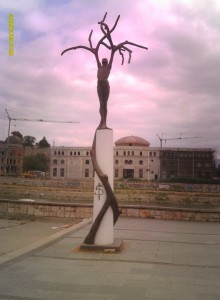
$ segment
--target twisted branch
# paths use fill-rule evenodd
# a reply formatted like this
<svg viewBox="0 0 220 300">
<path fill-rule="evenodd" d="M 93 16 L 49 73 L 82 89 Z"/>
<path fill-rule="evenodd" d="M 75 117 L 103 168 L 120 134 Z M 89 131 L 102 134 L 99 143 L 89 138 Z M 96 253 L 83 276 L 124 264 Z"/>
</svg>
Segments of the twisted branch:
<svg viewBox="0 0 220 300">
<path fill-rule="evenodd" d="M 113 220 L 114 224 L 116 223 L 118 218 L 121 213 L 119 209 L 117 201 L 112 189 L 109 183 L 107 175 L 103 173 L 98 164 L 96 156 L 96 134 L 97 130 L 96 130 L 93 142 L 91 153 L 92 160 L 94 169 L 103 185 L 106 191 L 107 196 L 105 202 L 103 206 L 99 212 L 89 232 L 84 241 L 84 243 L 89 244 L 94 244 L 95 236 L 103 218 L 109 207 L 111 207 L 113 212 Z"/>
<path fill-rule="evenodd" d="M 131 58 L 132 50 L 124 45 L 128 45 L 148 50 L 148 48 L 144 46 L 132 42 L 126 41 L 122 42 L 115 46 L 112 40 L 111 34 L 115 29 L 117 25 L 120 18 L 119 14 L 111 30 L 105 21 L 105 20 L 107 16 L 107 12 L 106 12 L 102 20 L 98 22 L 98 23 L 103 34 L 103 37 L 100 39 L 95 48 L 93 48 L 92 41 L 92 36 L 93 30 L 90 31 L 89 38 L 88 37 L 90 47 L 80 45 L 78 46 L 68 48 L 64 50 L 61 54 L 62 55 L 68 51 L 73 50 L 79 49 L 83 49 L 87 50 L 91 52 L 95 55 L 97 62 L 98 66 L 100 65 L 100 61 L 98 55 L 99 49 L 101 45 L 105 47 L 109 50 L 111 51 L 110 62 L 110 64 L 112 64 L 114 56 L 114 54 L 118 51 L 122 58 L 122 66 L 124 63 L 124 53 L 122 52 L 128 52 L 129 57 L 128 59 L 128 63 L 132 62 L 131 61 Z M 109 45 L 104 41 L 106 40 L 108 41 Z"/>
</svg>

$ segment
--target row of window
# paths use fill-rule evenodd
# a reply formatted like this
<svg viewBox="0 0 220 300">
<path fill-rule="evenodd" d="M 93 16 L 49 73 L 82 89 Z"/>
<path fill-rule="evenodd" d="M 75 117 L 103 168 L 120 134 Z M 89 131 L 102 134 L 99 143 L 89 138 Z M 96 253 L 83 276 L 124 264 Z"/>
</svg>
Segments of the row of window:
<svg viewBox="0 0 220 300">
<path fill-rule="evenodd" d="M 66 176 L 65 175 L 65 170 L 64 168 L 60 168 L 59 170 L 59 174 L 58 171 L 58 169 L 57 168 L 53 168 L 52 173 L 54 178 L 55 177 L 59 177 L 57 176 L 62 177 Z M 85 174 L 84 174 L 86 178 L 88 178 L 90 173 L 89 174 L 90 170 L 86 168 L 85 170 Z"/>
<path fill-rule="evenodd" d="M 8 156 L 14 157 L 18 156 L 16 157 L 21 157 L 21 153 L 17 153 L 13 151 L 9 153 L 8 152 Z M 6 155 L 5 151 L 1 151 L 1 156 L 5 156 Z"/>
<path fill-rule="evenodd" d="M 179 152 L 173 151 L 175 152 L 169 151 L 163 151 L 162 154 L 162 156 L 167 157 L 172 157 L 176 156 L 183 157 L 212 157 L 213 154 L 210 152 L 203 152 L 205 153 L 199 152 Z M 81 151 L 70 151 L 69 154 L 71 156 L 79 156 L 81 155 Z M 123 155 L 126 156 L 133 156 L 135 155 L 134 151 L 123 151 Z M 60 155 L 64 156 L 66 152 L 62 151 L 54 151 L 54 155 L 56 156 L 56 155 L 60 156 Z M 156 157 L 157 155 L 158 154 L 154 151 L 150 151 L 148 156 L 152 156 Z M 89 156 L 91 152 L 87 151 L 86 151 L 86 156 Z M 141 150 L 139 153 L 139 156 L 143 156 L 143 152 Z M 119 151 L 116 151 L 116 156 L 119 156 Z M 2 155 L 4 155 L 4 151 L 2 151 Z M 20 157 L 20 154 L 19 155 Z"/>
<path fill-rule="evenodd" d="M 205 153 L 199 152 L 173 152 L 169 151 L 165 152 L 166 151 L 162 152 L 162 155 L 165 157 L 175 157 L 173 156 L 182 157 L 187 157 L 191 158 L 196 157 L 201 157 L 206 158 L 211 157 L 214 155 L 210 152 L 203 152 Z"/>
<path fill-rule="evenodd" d="M 71 156 L 80 156 L 81 155 L 81 151 L 70 151 L 69 154 Z M 60 156 L 60 155 L 64 156 L 65 155 L 64 151 L 54 151 L 54 155 L 56 156 L 56 155 Z M 86 150 L 86 156 L 89 156 L 90 155 L 88 150 L 87 152 Z"/>
<path fill-rule="evenodd" d="M 54 165 L 57 165 L 58 164 L 58 160 L 56 159 L 54 159 L 53 162 Z M 63 159 L 61 159 L 60 163 L 63 164 L 65 163 L 65 160 Z M 91 161 L 87 160 L 86 159 L 85 164 L 90 164 L 90 162 Z"/>
<path fill-rule="evenodd" d="M 59 172 L 60 171 L 59 177 L 64 177 L 65 173 L 65 169 L 64 168 L 60 168 Z M 53 177 L 57 177 L 58 176 L 58 172 L 57 168 L 53 168 Z"/>
<path fill-rule="evenodd" d="M 126 160 L 125 159 L 124 164 L 131 165 L 133 164 L 133 161 L 131 160 Z M 54 159 L 53 162 L 54 165 L 57 165 L 58 164 L 58 160 L 56 159 Z M 85 164 L 89 165 L 91 163 L 89 162 L 91 161 L 87 160 L 86 159 Z M 63 164 L 65 163 L 65 160 L 63 159 L 61 159 L 60 163 Z M 142 165 L 143 165 L 143 160 L 139 160 L 139 164 Z M 115 160 L 115 164 L 119 164 L 119 161 L 117 160 Z"/>
<path fill-rule="evenodd" d="M 133 151 L 123 151 L 123 155 L 126 156 L 134 156 L 135 154 L 135 152 Z M 71 156 L 80 156 L 81 154 L 81 152 L 79 151 L 70 151 L 69 154 Z M 65 152 L 63 151 L 56 151 L 55 149 L 54 153 L 55 157 L 56 155 L 60 156 L 60 155 L 64 156 L 65 154 Z M 149 155 L 152 156 L 156 157 L 156 152 L 151 152 L 150 150 Z M 139 153 L 139 156 L 143 156 L 143 152 L 141 150 Z M 86 151 L 86 156 L 89 156 L 90 154 L 90 152 L 88 151 Z M 116 156 L 119 156 L 119 151 L 116 151 Z"/>
<path fill-rule="evenodd" d="M 125 159 L 124 164 L 128 165 L 132 165 L 133 163 L 133 161 L 131 160 L 126 160 Z M 139 160 L 139 164 L 142 165 L 143 165 L 143 160 Z M 119 164 L 119 161 L 117 160 L 115 160 L 115 164 Z"/>
<path fill-rule="evenodd" d="M 57 168 L 53 168 L 52 175 L 53 173 L 53 177 L 64 177 L 65 175 L 65 170 L 64 168 L 60 168 L 58 174 L 58 170 Z M 90 170 L 87 168 L 86 167 L 84 174 L 85 178 L 89 178 L 90 174 Z M 143 178 L 143 169 L 139 169 L 139 178 Z M 115 169 L 115 178 L 118 178 L 119 176 L 119 170 L 117 169 Z M 93 175 L 94 177 L 94 173 L 93 171 Z"/>
<path fill-rule="evenodd" d="M 71 156 L 80 156 L 81 154 L 81 152 L 79 151 L 70 151 L 69 154 Z M 130 155 L 134 156 L 135 155 L 134 151 L 123 151 L 123 155 L 126 156 L 130 156 Z M 54 151 L 54 155 L 56 156 L 56 155 L 60 156 L 60 155 L 64 156 L 65 155 L 64 151 Z M 86 151 L 86 156 L 89 156 L 90 155 L 89 151 Z M 142 156 L 143 154 L 143 153 L 141 150 L 139 153 L 139 156 Z M 117 152 L 116 150 L 116 156 L 120 155 L 119 154 L 118 150 Z M 152 156 L 152 152 L 150 152 L 150 156 Z M 156 152 L 154 152 L 154 156 L 156 156 Z"/>
<path fill-rule="evenodd" d="M 185 163 L 184 162 L 184 167 L 185 169 L 188 168 L 190 169 L 196 167 L 200 168 L 203 167 L 209 168 L 212 167 L 212 164 L 211 164 L 207 162 L 203 163 L 199 162 L 197 162 L 193 164 L 190 162 L 187 163 L 189 164 Z M 177 166 L 177 163 L 175 163 L 172 161 L 171 163 L 167 163 L 167 161 L 163 161 L 162 164 L 162 166 Z M 182 167 L 182 162 L 181 165 L 178 167 Z"/>
<path fill-rule="evenodd" d="M 129 155 L 134 156 L 135 155 L 134 151 L 123 151 L 123 155 L 126 156 L 131 156 Z M 141 150 L 139 154 L 141 157 L 143 154 Z M 119 154 L 118 150 L 117 152 L 116 150 L 116 156 L 120 155 Z"/>
<path fill-rule="evenodd" d="M 178 174 L 177 174 L 172 170 L 168 173 L 163 171 L 163 176 L 164 178 L 168 176 L 168 177 L 170 176 L 171 178 L 180 177 L 182 176 L 183 177 L 192 175 L 192 173 L 186 172 Z M 193 176 L 193 177 L 200 178 L 211 178 L 211 173 L 209 172 L 203 172 L 200 171 L 196 172 Z"/>
<path fill-rule="evenodd" d="M 15 159 L 7 159 L 7 164 L 13 165 L 17 165 L 18 164 L 19 165 L 21 163 L 20 160 L 15 161 L 17 160 Z M 4 158 L 1 158 L 1 162 L 3 165 L 4 161 Z"/>
</svg>

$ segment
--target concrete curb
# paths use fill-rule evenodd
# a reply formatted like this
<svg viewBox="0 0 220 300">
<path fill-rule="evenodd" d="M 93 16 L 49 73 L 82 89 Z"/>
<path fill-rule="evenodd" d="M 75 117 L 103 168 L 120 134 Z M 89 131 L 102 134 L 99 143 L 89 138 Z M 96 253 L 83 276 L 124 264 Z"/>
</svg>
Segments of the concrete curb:
<svg viewBox="0 0 220 300">
<path fill-rule="evenodd" d="M 11 264 L 12 263 L 16 260 L 34 251 L 39 250 L 39 249 L 47 246 L 57 241 L 69 233 L 76 230 L 81 228 L 86 225 L 92 222 L 92 221 L 91 217 L 90 219 L 85 219 L 81 222 L 63 230 L 58 232 L 38 241 L 34 242 L 29 245 L 19 249 L 3 255 L 0 258 L 0 269 Z"/>
</svg>

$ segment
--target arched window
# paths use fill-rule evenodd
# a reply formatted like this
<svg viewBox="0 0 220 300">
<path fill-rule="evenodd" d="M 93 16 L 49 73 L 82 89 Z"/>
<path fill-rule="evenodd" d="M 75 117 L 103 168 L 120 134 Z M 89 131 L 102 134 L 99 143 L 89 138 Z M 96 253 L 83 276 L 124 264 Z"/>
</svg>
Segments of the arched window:
<svg viewBox="0 0 220 300">
<path fill-rule="evenodd" d="M 143 160 L 140 160 L 139 163 L 141 165 L 143 165 Z"/>
<path fill-rule="evenodd" d="M 66 163 L 65 162 L 62 158 L 61 163 L 62 164 Z"/>
<path fill-rule="evenodd" d="M 117 160 L 115 160 L 115 164 L 118 164 L 120 162 Z"/>
<path fill-rule="evenodd" d="M 57 164 L 57 160 L 55 158 L 53 161 L 53 164 Z"/>
</svg>

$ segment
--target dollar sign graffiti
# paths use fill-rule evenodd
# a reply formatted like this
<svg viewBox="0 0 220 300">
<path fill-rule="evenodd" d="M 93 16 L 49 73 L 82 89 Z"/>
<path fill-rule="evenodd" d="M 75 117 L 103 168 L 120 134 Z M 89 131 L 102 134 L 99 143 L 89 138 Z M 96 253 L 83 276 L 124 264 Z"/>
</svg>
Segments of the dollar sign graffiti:
<svg viewBox="0 0 220 300">
<path fill-rule="evenodd" d="M 98 192 L 94 194 L 98 196 L 98 200 L 100 200 L 100 198 L 104 193 L 103 188 L 102 190 L 102 185 L 99 183 L 96 187 L 96 191 Z"/>
</svg>

